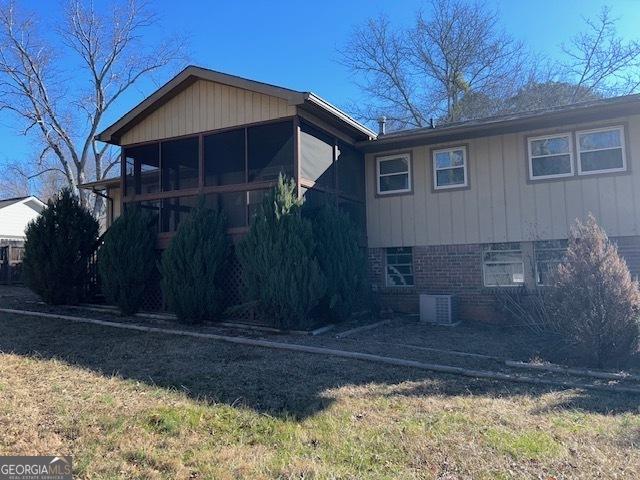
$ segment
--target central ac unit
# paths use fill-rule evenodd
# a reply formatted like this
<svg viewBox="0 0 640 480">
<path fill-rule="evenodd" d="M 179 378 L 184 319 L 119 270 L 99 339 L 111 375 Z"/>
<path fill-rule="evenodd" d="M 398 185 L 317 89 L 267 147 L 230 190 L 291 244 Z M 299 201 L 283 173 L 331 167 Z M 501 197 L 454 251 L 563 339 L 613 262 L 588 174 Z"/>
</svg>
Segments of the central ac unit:
<svg viewBox="0 0 640 480">
<path fill-rule="evenodd" d="M 440 325 L 453 326 L 458 324 L 457 307 L 457 300 L 454 295 L 446 294 L 421 294 L 419 299 L 420 301 L 420 321 L 423 323 L 431 323 Z"/>
</svg>

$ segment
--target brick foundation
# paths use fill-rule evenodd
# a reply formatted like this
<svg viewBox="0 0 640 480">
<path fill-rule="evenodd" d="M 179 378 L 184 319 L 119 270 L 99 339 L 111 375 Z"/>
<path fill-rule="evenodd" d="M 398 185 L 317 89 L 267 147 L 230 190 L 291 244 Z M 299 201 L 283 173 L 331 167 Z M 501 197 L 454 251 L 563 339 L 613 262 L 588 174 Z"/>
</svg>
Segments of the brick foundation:
<svg viewBox="0 0 640 480">
<path fill-rule="evenodd" d="M 630 236 L 628 237 L 622 237 L 612 238 L 612 241 L 617 245 L 619 254 L 624 258 L 633 277 L 640 277 L 640 237 L 636 236 Z"/>
<path fill-rule="evenodd" d="M 413 247 L 414 287 L 385 287 L 385 248 L 369 248 L 368 253 L 369 276 L 372 287 L 379 295 L 382 305 L 398 312 L 409 313 L 419 313 L 419 295 L 425 293 L 434 294 L 441 293 L 457 295 L 459 303 L 459 315 L 461 320 L 495 323 L 505 322 L 505 317 L 497 310 L 495 302 L 495 288 L 483 287 L 482 270 L 482 244 L 419 246 Z M 617 244 L 620 253 L 626 260 L 632 274 L 640 276 L 640 236 L 611 238 Z M 525 274 L 528 286 L 536 285 L 533 280 L 532 263 L 525 260 Z M 533 247 L 527 242 L 522 242 L 523 252 L 527 243 L 531 252 Z"/>
</svg>

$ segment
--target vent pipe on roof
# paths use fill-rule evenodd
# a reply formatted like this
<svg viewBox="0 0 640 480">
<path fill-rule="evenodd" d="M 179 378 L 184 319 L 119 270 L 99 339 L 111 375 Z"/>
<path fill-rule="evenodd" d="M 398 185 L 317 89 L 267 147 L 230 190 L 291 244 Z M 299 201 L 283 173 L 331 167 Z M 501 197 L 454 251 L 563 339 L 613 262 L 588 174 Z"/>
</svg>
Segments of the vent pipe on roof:
<svg viewBox="0 0 640 480">
<path fill-rule="evenodd" d="M 382 136 L 383 135 L 386 133 L 386 116 L 382 116 L 378 118 L 378 122 L 379 128 L 378 135 Z"/>
</svg>

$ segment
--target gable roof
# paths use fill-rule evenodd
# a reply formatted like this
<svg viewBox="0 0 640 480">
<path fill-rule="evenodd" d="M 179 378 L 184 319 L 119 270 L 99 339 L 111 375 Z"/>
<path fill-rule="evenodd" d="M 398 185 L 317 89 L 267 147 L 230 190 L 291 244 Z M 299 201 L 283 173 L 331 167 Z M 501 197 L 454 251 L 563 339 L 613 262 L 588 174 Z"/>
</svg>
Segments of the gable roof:
<svg viewBox="0 0 640 480">
<path fill-rule="evenodd" d="M 565 125 L 570 123 L 587 122 L 640 113 L 640 94 L 622 96 L 602 99 L 536 110 L 489 117 L 453 123 L 433 127 L 425 127 L 394 131 L 380 136 L 373 142 L 359 142 L 358 146 L 364 150 L 370 152 L 421 145 L 468 139 L 477 137 L 509 133 L 539 128 L 548 128 Z"/>
<path fill-rule="evenodd" d="M 45 203 L 40 200 L 34 196 L 25 196 L 21 197 L 17 197 L 4 199 L 0 199 L 0 209 L 19 203 L 23 203 L 39 213 L 46 206 Z"/>
<path fill-rule="evenodd" d="M 256 92 L 280 98 L 294 105 L 331 120 L 353 135 L 357 140 L 367 140 L 376 136 L 374 132 L 358 122 L 347 114 L 320 97 L 311 92 L 302 92 L 212 70 L 196 66 L 190 65 L 149 96 L 111 125 L 96 136 L 97 140 L 108 143 L 117 144 L 123 133 L 134 126 L 173 97 L 198 80 L 205 80 Z"/>
</svg>

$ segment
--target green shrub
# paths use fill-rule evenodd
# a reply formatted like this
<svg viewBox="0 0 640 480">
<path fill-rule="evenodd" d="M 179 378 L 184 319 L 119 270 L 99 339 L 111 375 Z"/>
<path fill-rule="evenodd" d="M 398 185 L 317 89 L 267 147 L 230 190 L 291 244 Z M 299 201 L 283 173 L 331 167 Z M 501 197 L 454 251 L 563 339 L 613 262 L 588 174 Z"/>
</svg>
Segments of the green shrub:
<svg viewBox="0 0 640 480">
<path fill-rule="evenodd" d="M 301 215 L 302 201 L 297 198 L 294 180 L 286 181 L 281 176 L 275 189 L 265 197 L 252 221 L 250 231 L 237 247 L 238 258 L 242 268 L 249 300 L 255 303 L 261 314 L 267 316 L 277 328 L 302 328 L 311 325 L 310 311 L 317 306 L 326 289 L 325 282 L 315 255 L 315 243 L 310 221 Z"/>
<path fill-rule="evenodd" d="M 346 319 L 353 313 L 355 308 L 365 306 L 367 297 L 366 261 L 363 249 L 359 244 L 359 232 L 347 213 L 340 210 L 332 203 L 328 203 L 320 209 L 313 222 L 313 229 L 316 242 L 316 255 L 322 272 L 326 278 L 327 290 L 321 302 L 322 313 L 332 320 L 340 321 Z"/>
<path fill-rule="evenodd" d="M 105 235 L 103 246 L 99 249 L 98 260 L 98 270 L 102 284 L 102 290 L 108 302 L 117 306 L 123 315 L 135 314 L 141 307 L 144 297 L 145 290 L 153 277 L 156 267 L 156 253 L 155 249 L 156 233 L 155 219 L 148 213 L 137 207 L 131 207 L 126 209 L 122 215 L 116 219 Z"/>
<path fill-rule="evenodd" d="M 552 291 L 549 296 L 549 311 L 554 312 L 557 327 L 579 350 L 582 354 L 598 366 L 616 366 L 623 363 L 637 350 L 640 331 L 639 315 L 640 311 L 640 293 L 637 282 L 632 280 L 626 263 L 618 254 L 616 246 L 611 243 L 591 214 L 585 223 L 577 222 L 571 229 L 566 257 L 555 272 Z"/>
<path fill-rule="evenodd" d="M 38 217 L 27 226 L 23 265 L 23 277 L 27 286 L 49 304 L 74 304 L 82 300 L 84 290 L 88 281 L 88 260 L 93 251 L 98 236 L 99 224 L 88 210 L 81 206 L 78 199 L 70 189 L 64 189 L 50 202 Z"/>
<path fill-rule="evenodd" d="M 162 256 L 161 269 L 163 291 L 170 307 L 182 322 L 195 323 L 214 318 L 220 313 L 223 301 L 220 274 L 229 253 L 229 246 L 226 234 L 226 223 L 222 214 L 217 211 L 205 208 L 201 200 L 198 207 L 192 210 L 186 219 L 180 223 L 177 233 Z"/>
</svg>

